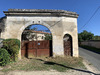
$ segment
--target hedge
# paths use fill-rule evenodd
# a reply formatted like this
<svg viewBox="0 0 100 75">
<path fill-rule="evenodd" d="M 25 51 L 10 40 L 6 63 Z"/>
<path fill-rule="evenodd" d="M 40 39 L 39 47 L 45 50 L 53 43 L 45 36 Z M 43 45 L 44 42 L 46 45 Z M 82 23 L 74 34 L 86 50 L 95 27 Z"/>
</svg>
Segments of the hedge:
<svg viewBox="0 0 100 75">
<path fill-rule="evenodd" d="M 11 59 L 15 61 L 19 58 L 18 57 L 20 46 L 20 41 L 17 39 L 5 39 L 3 42 L 3 48 L 5 48 L 11 56 Z"/>
<path fill-rule="evenodd" d="M 0 48 L 0 66 L 4 66 L 10 62 L 10 55 L 6 49 Z"/>
</svg>

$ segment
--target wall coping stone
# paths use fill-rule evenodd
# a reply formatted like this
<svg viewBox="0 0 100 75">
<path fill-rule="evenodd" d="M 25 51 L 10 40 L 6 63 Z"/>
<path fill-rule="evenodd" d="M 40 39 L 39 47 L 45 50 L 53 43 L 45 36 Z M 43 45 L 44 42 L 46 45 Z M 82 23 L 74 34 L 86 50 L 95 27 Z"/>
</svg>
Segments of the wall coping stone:
<svg viewBox="0 0 100 75">
<path fill-rule="evenodd" d="M 2 11 L 4 12 L 6 16 L 62 16 L 71 17 L 78 18 L 79 15 L 75 12 L 68 11 L 64 10 L 56 10 L 50 9 L 52 10 L 46 9 L 8 9 L 8 11 Z"/>
</svg>

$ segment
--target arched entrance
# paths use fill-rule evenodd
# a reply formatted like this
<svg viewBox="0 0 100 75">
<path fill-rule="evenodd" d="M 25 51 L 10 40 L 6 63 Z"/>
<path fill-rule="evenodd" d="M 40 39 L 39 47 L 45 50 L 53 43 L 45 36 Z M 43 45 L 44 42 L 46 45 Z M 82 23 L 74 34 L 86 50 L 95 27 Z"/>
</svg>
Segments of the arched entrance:
<svg viewBox="0 0 100 75">
<path fill-rule="evenodd" d="M 68 33 L 74 36 L 72 36 L 73 42 L 72 40 L 73 44 L 73 55 L 74 57 L 78 57 L 78 47 L 77 30 L 77 21 L 78 15 L 77 13 L 64 10 L 56 10 L 40 9 L 9 9 L 8 11 L 4 11 L 4 13 L 6 16 L 5 20 L 0 21 L 0 27 L 5 26 L 3 27 L 4 29 L 1 33 L 1 38 L 6 39 L 11 38 L 15 38 L 20 40 L 21 41 L 22 34 L 25 28 L 30 25 L 37 24 L 43 25 L 47 27 L 52 32 L 53 50 L 53 56 L 60 56 L 64 55 L 63 37 L 63 34 L 67 34 L 65 33 L 70 32 Z M 21 50 L 19 50 L 19 54 L 18 55 L 19 59 L 21 59 Z M 2 23 L 3 22 L 5 23 Z"/>
<path fill-rule="evenodd" d="M 27 27 L 26 27 L 23 32 L 22 34 L 22 38 L 20 39 L 22 39 L 21 44 L 21 53 L 22 57 L 32 58 L 35 57 L 42 57 L 40 56 L 44 57 L 48 57 L 52 56 L 52 35 L 49 29 L 46 27 L 42 25 L 31 25 Z"/>
<path fill-rule="evenodd" d="M 67 34 L 65 34 L 63 38 L 64 46 L 64 55 L 67 56 L 72 56 L 73 55 L 72 50 L 72 39 L 71 35 Z"/>
</svg>

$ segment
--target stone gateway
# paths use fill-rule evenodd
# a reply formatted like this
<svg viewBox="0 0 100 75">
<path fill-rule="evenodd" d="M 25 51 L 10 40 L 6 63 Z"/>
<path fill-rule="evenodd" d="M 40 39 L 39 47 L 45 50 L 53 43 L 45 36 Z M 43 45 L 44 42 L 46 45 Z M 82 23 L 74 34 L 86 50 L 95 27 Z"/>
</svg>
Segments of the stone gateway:
<svg viewBox="0 0 100 75">
<path fill-rule="evenodd" d="M 78 44 L 77 27 L 77 22 L 78 14 L 74 12 L 71 12 L 63 10 L 54 10 L 38 9 L 9 9 L 8 11 L 4 11 L 4 13 L 6 16 L 0 19 L 0 37 L 5 39 L 12 38 L 16 38 L 20 40 L 21 41 L 22 32 L 23 32 L 25 28 L 31 25 L 35 25 L 37 24 L 45 26 L 51 31 L 52 35 L 52 45 L 53 49 L 52 47 L 53 56 L 57 56 L 60 55 L 58 56 L 70 55 L 74 57 L 78 57 L 79 56 L 78 51 Z M 21 60 L 21 49 L 19 53 L 19 57 Z"/>
</svg>

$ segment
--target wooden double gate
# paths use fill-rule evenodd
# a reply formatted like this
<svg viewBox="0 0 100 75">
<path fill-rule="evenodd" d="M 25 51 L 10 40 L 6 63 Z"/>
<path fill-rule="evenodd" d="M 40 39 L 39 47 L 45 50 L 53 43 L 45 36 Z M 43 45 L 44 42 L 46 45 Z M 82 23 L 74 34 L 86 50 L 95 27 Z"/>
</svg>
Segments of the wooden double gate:
<svg viewBox="0 0 100 75">
<path fill-rule="evenodd" d="M 41 41 L 22 41 L 21 44 L 21 53 L 22 57 L 26 57 L 30 58 L 37 57 L 42 57 L 40 56 L 47 57 L 52 56 L 52 41 L 48 40 L 45 40 Z"/>
</svg>

